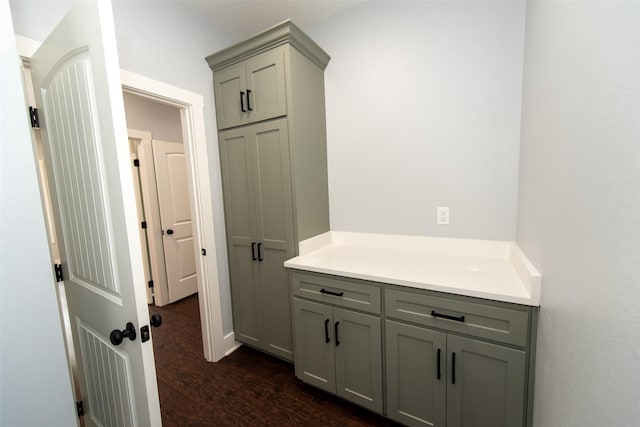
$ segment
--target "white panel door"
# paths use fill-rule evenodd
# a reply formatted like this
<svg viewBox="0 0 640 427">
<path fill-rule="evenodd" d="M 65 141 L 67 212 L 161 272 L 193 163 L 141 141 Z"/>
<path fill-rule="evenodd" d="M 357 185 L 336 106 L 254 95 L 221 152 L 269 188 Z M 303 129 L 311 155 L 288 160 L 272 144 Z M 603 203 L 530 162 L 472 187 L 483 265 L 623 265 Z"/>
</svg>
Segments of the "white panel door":
<svg viewBox="0 0 640 427">
<path fill-rule="evenodd" d="M 187 179 L 186 161 L 184 153 L 184 145 L 179 143 L 157 140 L 152 141 L 159 207 L 164 248 L 169 300 L 173 302 L 197 292 L 196 260 L 189 197 L 189 191 Z"/>
<path fill-rule="evenodd" d="M 85 405 L 85 425 L 90 426 L 160 426 L 161 422 L 152 341 L 142 342 L 141 328 L 150 322 L 143 285 L 144 277 L 129 153 L 112 10 L 109 1 L 90 2 L 78 2 L 35 54 L 32 67 L 38 107 L 42 113 L 41 125 L 52 190 L 52 199 L 78 369 L 81 391 Z M 137 335 L 129 334 L 118 346 L 111 342 L 112 331 L 123 331 L 128 322 Z"/>
</svg>

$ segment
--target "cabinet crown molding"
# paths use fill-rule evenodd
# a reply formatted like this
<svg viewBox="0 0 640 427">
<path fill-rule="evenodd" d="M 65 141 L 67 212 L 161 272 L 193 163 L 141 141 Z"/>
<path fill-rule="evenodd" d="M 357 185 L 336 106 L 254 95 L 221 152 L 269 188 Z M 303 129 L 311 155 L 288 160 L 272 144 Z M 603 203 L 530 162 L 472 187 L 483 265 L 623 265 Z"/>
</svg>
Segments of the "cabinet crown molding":
<svg viewBox="0 0 640 427">
<path fill-rule="evenodd" d="M 216 71 L 278 46 L 288 43 L 294 47 L 324 70 L 330 60 L 330 56 L 316 43 L 289 19 L 241 42 L 206 57 L 206 60 L 212 70 Z"/>
</svg>

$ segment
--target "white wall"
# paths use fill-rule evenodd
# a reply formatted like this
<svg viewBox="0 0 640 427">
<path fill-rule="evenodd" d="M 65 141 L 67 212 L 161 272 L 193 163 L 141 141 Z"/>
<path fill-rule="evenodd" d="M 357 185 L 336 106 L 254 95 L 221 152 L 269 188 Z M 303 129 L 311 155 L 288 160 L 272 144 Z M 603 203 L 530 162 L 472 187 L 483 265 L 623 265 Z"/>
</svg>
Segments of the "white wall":
<svg viewBox="0 0 640 427">
<path fill-rule="evenodd" d="M 308 32 L 332 57 L 326 72 L 326 86 L 331 227 L 335 230 L 509 240 L 515 239 L 517 195 L 519 135 L 525 8 L 524 2 L 413 2 L 377 1 L 364 3 L 308 28 Z M 450 226 L 436 225 L 436 206 L 450 206 Z"/>
<path fill-rule="evenodd" d="M 127 127 L 131 129 L 139 130 L 151 132 L 154 139 L 174 142 L 183 143 L 181 118 L 179 109 L 162 103 L 153 101 L 143 97 L 126 92 L 123 93 Z"/>
<path fill-rule="evenodd" d="M 517 242 L 543 274 L 543 287 L 539 327 L 534 420 L 536 426 L 553 427 L 590 426 L 637 426 L 640 421 L 640 53 L 640 2 L 530 2 L 527 8 L 522 134 Z"/>
<path fill-rule="evenodd" d="M 72 426 L 76 424 L 71 383 L 62 334 L 60 315 L 57 304 L 52 266 L 47 240 L 31 138 L 22 88 L 20 66 L 14 40 L 8 0 L 0 0 L 0 44 L 1 48 L 0 69 L 0 97 L 2 110 L 0 116 L 0 353 L 0 426 Z"/>
</svg>

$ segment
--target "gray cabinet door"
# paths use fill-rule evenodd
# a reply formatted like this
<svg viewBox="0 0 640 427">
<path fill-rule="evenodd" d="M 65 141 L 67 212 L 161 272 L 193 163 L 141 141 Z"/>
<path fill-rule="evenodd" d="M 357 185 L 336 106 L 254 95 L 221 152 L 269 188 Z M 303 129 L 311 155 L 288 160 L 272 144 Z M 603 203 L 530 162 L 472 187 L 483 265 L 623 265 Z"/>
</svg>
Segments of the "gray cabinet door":
<svg viewBox="0 0 640 427">
<path fill-rule="evenodd" d="M 445 333 L 393 321 L 387 319 L 385 323 L 386 348 L 387 414 L 389 418 L 410 426 L 429 426 L 444 427 L 446 416 L 446 385 L 447 379 L 446 360 L 446 347 L 447 341 Z"/>
<path fill-rule="evenodd" d="M 293 216 L 289 145 L 286 119 L 278 119 L 249 126 L 251 132 L 254 178 L 257 227 L 257 251 L 260 288 L 261 293 L 260 298 L 263 314 L 262 322 L 265 327 L 265 341 L 266 349 L 274 354 L 290 360 L 293 358 L 292 327 L 290 304 L 291 298 L 289 277 L 283 263 L 294 255 Z"/>
<path fill-rule="evenodd" d="M 238 340 L 257 347 L 289 360 L 293 358 L 289 276 L 283 265 L 285 260 L 294 256 L 292 200 L 288 135 L 286 118 L 248 126 L 221 131 L 219 137 L 231 282 L 234 322 L 234 329 Z"/>
<path fill-rule="evenodd" d="M 252 252 L 255 246 L 256 224 L 254 200 L 255 200 L 251 162 L 251 138 L 245 127 L 221 132 L 219 136 L 223 189 L 225 205 L 226 228 L 229 256 L 234 325 L 237 340 L 259 346 L 262 340 L 262 330 L 256 266 Z"/>
<path fill-rule="evenodd" d="M 293 313 L 295 329 L 295 375 L 301 380 L 332 393 L 336 392 L 333 332 L 332 328 L 333 322 L 331 306 L 293 298 Z"/>
<path fill-rule="evenodd" d="M 247 85 L 245 64 L 238 64 L 224 69 L 214 73 L 214 86 L 217 124 L 219 129 L 224 129 L 243 124 L 249 123 L 250 117 L 249 112 L 246 108 L 246 91 Z"/>
<path fill-rule="evenodd" d="M 251 122 L 256 122 L 272 118 L 283 116 L 287 114 L 287 103 L 285 85 L 285 69 L 284 52 L 287 47 L 282 46 L 263 53 L 252 58 L 246 62 L 246 72 L 248 96 L 248 107 Z"/>
<path fill-rule="evenodd" d="M 447 397 L 447 427 L 514 427 L 523 426 L 525 422 L 524 409 L 525 381 L 525 352 L 459 336 L 447 335 L 448 376 Z M 453 360 L 455 356 L 455 367 Z"/>
<path fill-rule="evenodd" d="M 217 123 L 219 129 L 225 129 L 287 115 L 286 80 L 284 54 L 286 47 L 282 46 L 258 55 L 244 62 L 225 68 L 214 73 L 214 85 Z"/>
<path fill-rule="evenodd" d="M 333 325 L 336 366 L 336 389 L 339 396 L 379 413 L 383 412 L 382 383 L 382 357 L 381 334 L 381 321 L 379 317 L 364 314 L 338 308 L 333 308 Z"/>
</svg>

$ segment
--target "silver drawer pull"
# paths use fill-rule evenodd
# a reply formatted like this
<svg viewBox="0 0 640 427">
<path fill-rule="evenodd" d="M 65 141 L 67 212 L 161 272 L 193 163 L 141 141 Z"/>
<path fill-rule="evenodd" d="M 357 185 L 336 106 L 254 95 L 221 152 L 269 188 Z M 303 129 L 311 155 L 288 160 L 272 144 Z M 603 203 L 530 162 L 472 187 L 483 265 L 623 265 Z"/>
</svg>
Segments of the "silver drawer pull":
<svg viewBox="0 0 640 427">
<path fill-rule="evenodd" d="M 323 288 L 320 291 L 320 293 L 326 294 L 334 296 L 342 297 L 344 294 L 344 292 L 335 292 L 329 291 Z"/>
<path fill-rule="evenodd" d="M 431 315 L 432 316 L 460 322 L 465 322 L 465 316 L 463 315 L 458 317 L 439 313 L 435 312 L 435 310 L 432 310 Z"/>
</svg>

